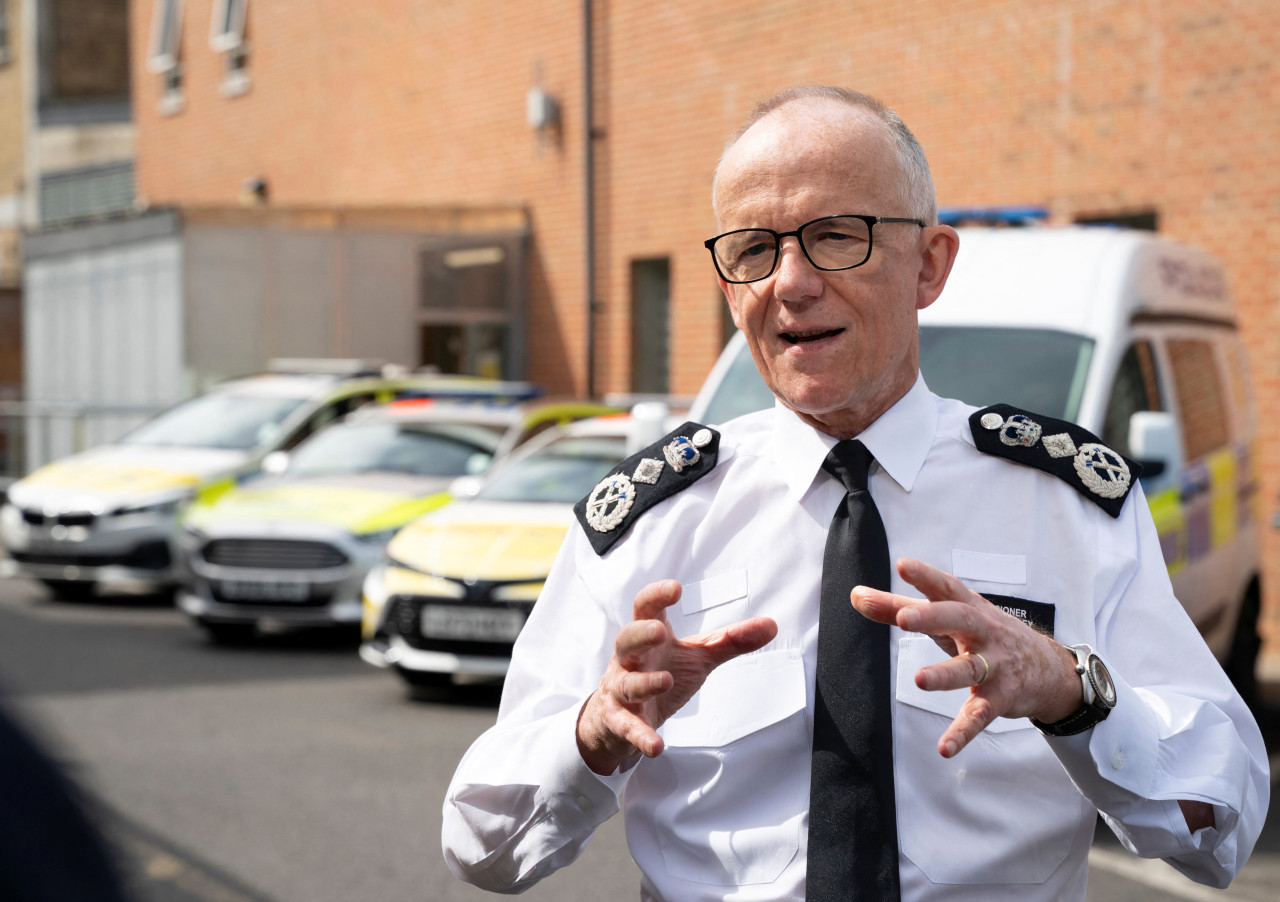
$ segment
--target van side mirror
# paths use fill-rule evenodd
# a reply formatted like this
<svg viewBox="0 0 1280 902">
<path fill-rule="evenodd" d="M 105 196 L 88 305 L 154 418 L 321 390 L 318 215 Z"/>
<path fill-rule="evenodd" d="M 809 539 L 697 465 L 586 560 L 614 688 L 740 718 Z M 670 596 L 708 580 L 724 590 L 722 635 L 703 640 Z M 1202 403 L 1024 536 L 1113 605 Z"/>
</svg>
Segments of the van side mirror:
<svg viewBox="0 0 1280 902">
<path fill-rule="evenodd" d="M 1172 413 L 1160 411 L 1140 411 L 1131 415 L 1129 431 L 1129 447 L 1131 455 L 1143 466 L 1143 477 L 1147 484 L 1145 488 L 1149 492 L 1180 484 L 1183 467 L 1181 441 L 1176 420 Z"/>
<path fill-rule="evenodd" d="M 667 421 L 670 414 L 670 408 L 666 403 L 658 401 L 646 401 L 634 405 L 631 410 L 631 419 L 627 430 L 626 451 L 628 456 L 637 452 L 660 439 L 669 431 Z"/>
</svg>

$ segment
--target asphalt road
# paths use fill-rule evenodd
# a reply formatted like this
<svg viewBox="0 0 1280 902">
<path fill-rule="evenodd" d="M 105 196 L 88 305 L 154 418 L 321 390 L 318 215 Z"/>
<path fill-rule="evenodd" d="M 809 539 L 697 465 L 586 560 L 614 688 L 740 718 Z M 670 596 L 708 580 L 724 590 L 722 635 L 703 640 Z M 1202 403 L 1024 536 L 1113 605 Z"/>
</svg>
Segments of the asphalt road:
<svg viewBox="0 0 1280 902">
<path fill-rule="evenodd" d="M 359 662 L 352 641 L 302 636 L 275 636 L 247 648 L 214 648 L 176 610 L 145 599 L 122 597 L 82 604 L 50 601 L 39 585 L 0 580 L 0 682 L 7 710 L 19 716 L 94 800 L 99 824 L 117 854 L 136 902 L 358 902 L 383 899 L 474 900 L 495 898 L 454 880 L 439 852 L 440 801 L 457 759 L 496 714 L 497 693 L 492 687 L 468 687 L 411 701 L 395 678 Z M 1223 899 L 1273 900 L 1280 882 L 1280 816 L 1274 816 L 1250 864 L 1227 893 L 1198 888 L 1161 864 L 1134 859 L 1100 830 L 1093 856 L 1090 902 L 1118 900 Z M 605 826 L 580 861 L 522 896 L 537 902 L 636 899 L 638 879 L 617 818 Z"/>
</svg>

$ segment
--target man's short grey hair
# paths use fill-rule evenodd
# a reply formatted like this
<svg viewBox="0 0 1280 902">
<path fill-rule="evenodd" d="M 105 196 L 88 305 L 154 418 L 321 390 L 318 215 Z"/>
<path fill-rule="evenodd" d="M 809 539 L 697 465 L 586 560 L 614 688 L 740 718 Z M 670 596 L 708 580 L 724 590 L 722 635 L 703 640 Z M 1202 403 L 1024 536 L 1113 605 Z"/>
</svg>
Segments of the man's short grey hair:
<svg viewBox="0 0 1280 902">
<path fill-rule="evenodd" d="M 899 116 L 891 109 L 874 97 L 838 86 L 810 85 L 786 89 L 759 103 L 752 111 L 743 125 L 726 144 L 716 168 L 716 181 L 725 155 L 751 127 L 772 113 L 792 102 L 813 99 L 834 101 L 869 112 L 884 124 L 898 159 L 902 179 L 901 192 L 908 207 L 906 214 L 923 220 L 931 225 L 937 222 L 936 194 L 927 158 L 919 141 Z M 894 215 L 871 211 L 865 211 L 877 215 Z"/>
</svg>

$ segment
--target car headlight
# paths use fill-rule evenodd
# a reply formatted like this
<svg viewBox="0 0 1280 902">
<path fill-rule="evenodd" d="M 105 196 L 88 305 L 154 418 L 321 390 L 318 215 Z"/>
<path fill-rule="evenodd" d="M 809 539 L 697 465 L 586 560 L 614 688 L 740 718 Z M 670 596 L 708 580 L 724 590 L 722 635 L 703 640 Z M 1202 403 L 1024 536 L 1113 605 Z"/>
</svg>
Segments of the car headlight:
<svg viewBox="0 0 1280 902">
<path fill-rule="evenodd" d="M 188 500 L 190 496 L 185 494 L 180 496 L 146 503 L 118 508 L 116 512 L 117 516 L 145 515 L 152 516 L 168 516 L 175 515 L 182 504 Z"/>
<path fill-rule="evenodd" d="M 380 562 L 371 569 L 366 576 L 362 585 L 362 635 L 365 640 L 371 639 L 375 636 L 379 622 L 387 601 L 386 580 L 386 562 Z"/>
<path fill-rule="evenodd" d="M 9 504 L 5 504 L 0 509 L 0 522 L 9 527 L 15 527 L 22 522 L 22 516 L 21 512 L 16 506 Z"/>
</svg>

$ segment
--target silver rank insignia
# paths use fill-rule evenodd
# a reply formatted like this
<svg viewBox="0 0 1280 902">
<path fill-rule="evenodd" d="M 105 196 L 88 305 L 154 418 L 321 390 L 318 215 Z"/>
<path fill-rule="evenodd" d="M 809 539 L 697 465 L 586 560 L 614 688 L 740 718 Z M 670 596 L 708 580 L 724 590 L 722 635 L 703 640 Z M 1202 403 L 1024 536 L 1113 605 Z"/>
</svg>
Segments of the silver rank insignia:
<svg viewBox="0 0 1280 902">
<path fill-rule="evenodd" d="M 1044 447 L 1051 457 L 1058 458 L 1074 456 L 1078 450 L 1074 442 L 1066 432 L 1043 437 L 1041 441 Z"/>
<path fill-rule="evenodd" d="M 587 499 L 586 506 L 586 519 L 590 526 L 598 532 L 610 532 L 622 523 L 630 511 L 635 499 L 636 490 L 631 480 L 624 474 L 619 473 L 607 477 L 598 484 Z"/>
<path fill-rule="evenodd" d="M 640 461 L 631 477 L 631 481 L 647 484 L 655 484 L 658 480 L 664 465 L 662 461 L 655 458 L 645 458 Z"/>
<path fill-rule="evenodd" d="M 1120 455 L 1104 445 L 1095 443 L 1086 443 L 1080 447 L 1074 461 L 1074 468 L 1084 484 L 1090 491 L 1104 498 L 1119 498 L 1125 494 L 1131 484 L 1131 474 L 1128 466 Z"/>
<path fill-rule="evenodd" d="M 1032 447 L 1039 439 L 1043 428 L 1029 417 L 1022 414 L 1013 414 L 1005 420 L 1000 430 L 999 436 L 1001 443 L 1010 446 Z"/>
<path fill-rule="evenodd" d="M 663 448 L 663 453 L 667 462 L 677 473 L 686 467 L 694 465 L 700 458 L 700 452 L 692 440 L 683 436 L 677 436 Z"/>
</svg>

